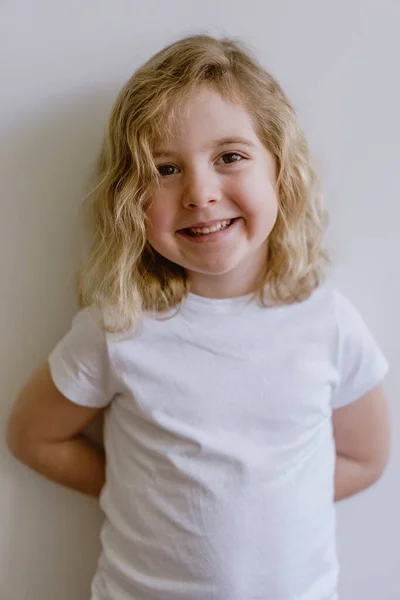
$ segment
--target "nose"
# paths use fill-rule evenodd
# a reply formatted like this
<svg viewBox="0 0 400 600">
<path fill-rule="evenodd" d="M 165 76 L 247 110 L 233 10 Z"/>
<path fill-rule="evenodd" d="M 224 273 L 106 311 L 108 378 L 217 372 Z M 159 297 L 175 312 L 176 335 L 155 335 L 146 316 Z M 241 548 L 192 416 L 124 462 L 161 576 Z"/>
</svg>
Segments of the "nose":
<svg viewBox="0 0 400 600">
<path fill-rule="evenodd" d="M 192 172 L 185 175 L 183 192 L 182 195 L 182 205 L 188 209 L 198 209 L 217 202 L 220 198 L 221 192 L 214 173 L 203 172 Z"/>
</svg>

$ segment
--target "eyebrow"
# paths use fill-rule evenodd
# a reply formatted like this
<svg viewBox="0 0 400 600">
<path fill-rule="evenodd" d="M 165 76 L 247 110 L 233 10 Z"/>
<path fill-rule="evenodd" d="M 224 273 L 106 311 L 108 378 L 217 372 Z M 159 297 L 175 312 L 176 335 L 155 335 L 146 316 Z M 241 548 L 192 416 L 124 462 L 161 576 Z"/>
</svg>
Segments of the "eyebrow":
<svg viewBox="0 0 400 600">
<path fill-rule="evenodd" d="M 256 148 L 255 144 L 249 140 L 245 138 L 234 136 L 236 137 L 227 137 L 212 141 L 210 145 L 211 148 L 217 148 L 228 145 L 239 144 L 246 146 L 250 148 Z M 153 154 L 153 158 L 158 158 L 166 156 L 170 156 L 174 155 L 174 152 L 166 148 L 158 148 Z"/>
</svg>

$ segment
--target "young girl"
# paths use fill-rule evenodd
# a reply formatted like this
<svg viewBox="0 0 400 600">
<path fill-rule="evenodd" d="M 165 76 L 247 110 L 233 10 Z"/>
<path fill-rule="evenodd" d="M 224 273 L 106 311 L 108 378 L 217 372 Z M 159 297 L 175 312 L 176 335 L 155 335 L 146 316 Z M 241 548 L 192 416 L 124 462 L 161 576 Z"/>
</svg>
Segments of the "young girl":
<svg viewBox="0 0 400 600">
<path fill-rule="evenodd" d="M 334 501 L 369 487 L 383 473 L 388 451 L 387 413 L 381 382 L 387 370 L 386 361 L 356 310 L 345 297 L 322 281 L 326 256 L 322 247 L 325 213 L 319 198 L 307 146 L 291 106 L 278 84 L 238 42 L 194 35 L 162 50 L 132 76 L 121 92 L 112 111 L 100 160 L 97 184 L 90 196 L 94 235 L 92 249 L 82 273 L 80 295 L 83 307 L 44 365 L 22 391 L 7 426 L 9 447 L 19 459 L 48 477 L 72 488 L 98 496 L 106 517 L 101 536 L 103 549 L 92 586 L 92 600 L 336 600 L 338 567 L 335 550 Z M 89 422 L 105 407 L 105 455 L 80 435 Z"/>
</svg>

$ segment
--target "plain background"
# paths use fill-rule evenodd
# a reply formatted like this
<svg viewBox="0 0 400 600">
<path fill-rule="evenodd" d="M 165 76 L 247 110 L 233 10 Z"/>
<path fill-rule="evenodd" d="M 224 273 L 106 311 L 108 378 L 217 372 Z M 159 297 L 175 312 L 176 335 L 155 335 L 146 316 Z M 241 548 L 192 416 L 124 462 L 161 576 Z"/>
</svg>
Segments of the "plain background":
<svg viewBox="0 0 400 600">
<path fill-rule="evenodd" d="M 80 253 L 79 207 L 99 148 L 109 110 L 120 86 L 145 59 L 169 42 L 194 31 L 241 37 L 254 49 L 265 66 L 276 75 L 296 107 L 314 153 L 320 161 L 326 199 L 332 218 L 329 240 L 334 262 L 333 278 L 358 307 L 384 351 L 392 367 L 386 383 L 392 413 L 393 437 L 391 465 L 377 486 L 338 505 L 339 550 L 342 567 L 341 600 L 398 600 L 400 596 L 400 554 L 399 547 L 400 469 L 399 348 L 399 233 L 400 146 L 399 105 L 400 8 L 398 0 L 282 0 L 278 1 L 172 0 L 20 1 L 1 2 L 0 26 L 2 155 L 1 160 L 0 264 L 1 268 L 0 342 L 1 422 L 3 426 L 17 391 L 65 332 L 76 309 L 74 294 L 74 276 Z M 8 454 L 2 434 L 0 438 L 0 600 L 88 600 L 90 581 L 97 562 L 102 515 L 95 501 L 60 487 L 29 471 Z"/>
</svg>

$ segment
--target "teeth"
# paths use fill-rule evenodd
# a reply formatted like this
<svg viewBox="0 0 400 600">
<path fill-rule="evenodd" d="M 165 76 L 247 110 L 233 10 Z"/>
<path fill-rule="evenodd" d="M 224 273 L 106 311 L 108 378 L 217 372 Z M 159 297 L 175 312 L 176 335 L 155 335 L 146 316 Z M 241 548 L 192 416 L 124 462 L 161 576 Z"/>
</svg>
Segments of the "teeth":
<svg viewBox="0 0 400 600">
<path fill-rule="evenodd" d="M 225 228 L 229 225 L 231 221 L 229 220 L 224 220 L 210 227 L 198 228 L 190 228 L 190 230 L 194 233 L 199 235 L 202 234 L 206 234 L 213 233 Z"/>
</svg>

